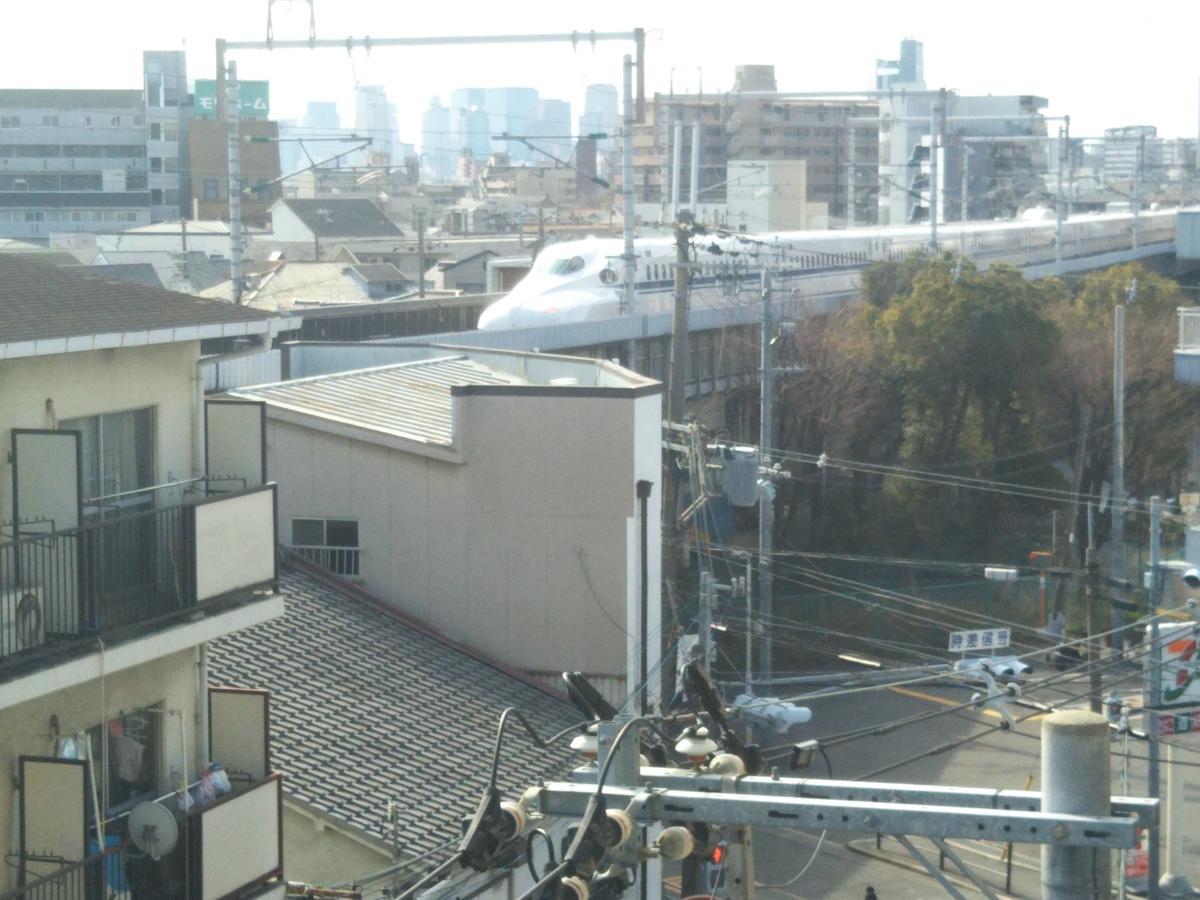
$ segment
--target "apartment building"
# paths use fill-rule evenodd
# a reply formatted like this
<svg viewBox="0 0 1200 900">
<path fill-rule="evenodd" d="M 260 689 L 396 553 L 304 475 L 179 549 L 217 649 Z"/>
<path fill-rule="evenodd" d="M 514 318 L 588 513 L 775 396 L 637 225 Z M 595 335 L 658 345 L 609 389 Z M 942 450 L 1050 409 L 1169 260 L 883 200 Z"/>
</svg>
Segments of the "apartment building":
<svg viewBox="0 0 1200 900">
<path fill-rule="evenodd" d="M 50 232 L 91 231 L 144 224 L 151 222 L 151 198 L 148 177 L 146 110 L 142 90 L 76 90 L 0 89 L 0 237 L 46 237 Z"/>
<path fill-rule="evenodd" d="M 208 690 L 206 643 L 277 617 L 284 607 L 276 591 L 275 486 L 264 481 L 260 451 L 228 442 L 228 422 L 241 410 L 217 409 L 204 416 L 198 366 L 202 341 L 268 336 L 273 322 L 261 313 L 143 285 L 114 283 L 89 272 L 52 267 L 15 254 L 0 257 L 0 440 L 7 452 L 0 457 L 0 770 L 11 776 L 0 779 L 0 844 L 13 851 L 0 875 L 0 897 L 94 896 L 90 890 L 168 898 L 282 896 L 280 787 L 271 762 L 264 692 Z"/>
<path fill-rule="evenodd" d="M 692 167 L 698 165 L 698 202 L 702 206 L 726 203 L 730 183 L 728 167 L 731 161 L 804 161 L 804 182 L 794 186 L 794 202 L 802 207 L 806 203 L 826 204 L 831 221 L 842 223 L 847 217 L 848 187 L 852 158 L 856 175 L 855 222 L 872 222 L 877 192 L 878 154 L 878 103 L 867 99 L 851 100 L 788 97 L 777 92 L 773 66 L 739 66 L 734 91 L 718 94 L 657 94 L 647 106 L 646 121 L 634 129 L 634 169 L 639 204 L 667 204 L 674 196 L 672 182 L 677 142 L 679 146 L 679 200 L 691 207 L 697 200 L 691 197 Z"/>
</svg>

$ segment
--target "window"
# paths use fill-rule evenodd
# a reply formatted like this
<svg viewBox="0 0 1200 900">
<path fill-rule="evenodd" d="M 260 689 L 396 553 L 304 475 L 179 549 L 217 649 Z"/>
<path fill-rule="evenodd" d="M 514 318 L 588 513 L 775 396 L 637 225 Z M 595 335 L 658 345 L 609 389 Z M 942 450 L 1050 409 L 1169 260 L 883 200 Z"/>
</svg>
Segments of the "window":
<svg viewBox="0 0 1200 900">
<path fill-rule="evenodd" d="M 151 205 L 161 205 L 163 201 L 163 193 L 161 189 L 151 189 L 150 193 L 151 195 Z"/>
<path fill-rule="evenodd" d="M 161 128 L 162 139 L 169 141 L 178 141 L 178 124 L 169 122 L 167 123 L 162 123 Z"/>
<path fill-rule="evenodd" d="M 158 140 L 162 139 L 162 129 L 160 123 L 151 123 L 149 136 L 151 140 Z"/>
<path fill-rule="evenodd" d="M 150 157 L 150 173 L 161 173 L 163 169 L 162 165 L 163 161 L 161 157 Z"/>
<path fill-rule="evenodd" d="M 174 174 L 178 172 L 179 167 L 177 158 L 173 157 L 163 158 L 163 172 L 170 174 Z"/>
<path fill-rule="evenodd" d="M 110 124 L 114 126 L 120 126 L 121 122 L 121 117 L 118 115 L 111 117 Z"/>
<path fill-rule="evenodd" d="M 550 270 L 551 274 L 562 275 L 570 274 L 582 270 L 586 264 L 581 256 L 573 256 L 571 258 L 557 261 L 552 264 Z"/>
<path fill-rule="evenodd" d="M 359 522 L 351 519 L 292 518 L 292 548 L 304 557 L 339 575 L 358 576 L 360 572 Z"/>
<path fill-rule="evenodd" d="M 2 116 L 0 119 L 0 127 L 7 128 L 13 128 L 20 127 L 20 116 Z"/>
<path fill-rule="evenodd" d="M 204 178 L 202 185 L 202 198 L 206 201 L 214 201 L 219 200 L 220 196 L 219 191 L 219 180 L 216 178 Z"/>
<path fill-rule="evenodd" d="M 155 481 L 155 412 L 153 408 L 139 409 L 59 421 L 60 429 L 80 430 L 83 468 L 83 494 L 88 500 L 151 486 Z"/>
<path fill-rule="evenodd" d="M 57 127 L 59 124 L 59 117 L 56 115 L 48 115 L 42 117 L 42 125 L 45 126 Z"/>
</svg>

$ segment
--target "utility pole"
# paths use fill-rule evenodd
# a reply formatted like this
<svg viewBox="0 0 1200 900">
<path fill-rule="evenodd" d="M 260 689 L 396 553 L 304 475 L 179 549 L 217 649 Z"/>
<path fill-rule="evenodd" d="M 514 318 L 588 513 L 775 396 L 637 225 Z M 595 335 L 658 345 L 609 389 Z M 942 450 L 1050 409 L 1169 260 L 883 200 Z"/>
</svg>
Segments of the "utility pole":
<svg viewBox="0 0 1200 900">
<path fill-rule="evenodd" d="M 1056 191 L 1055 254 L 1056 270 L 1061 272 L 1062 256 L 1062 233 L 1064 217 L 1063 180 L 1066 154 L 1065 129 L 1060 125 L 1058 132 L 1058 146 L 1056 180 Z"/>
<path fill-rule="evenodd" d="M 759 606 L 764 625 L 760 657 L 762 677 L 769 680 L 773 673 L 773 658 L 770 622 L 773 610 L 771 557 L 773 548 L 774 487 L 769 478 L 759 480 Z M 761 278 L 762 312 L 760 357 L 760 466 L 767 466 L 770 458 L 770 449 L 773 445 L 773 379 L 772 340 L 774 328 L 773 318 L 771 273 L 764 267 Z"/>
<path fill-rule="evenodd" d="M 1125 358 L 1125 306 L 1117 305 L 1114 309 L 1113 407 L 1113 429 L 1112 486 L 1110 494 L 1111 542 L 1110 575 L 1117 583 L 1125 580 L 1124 528 L 1125 520 L 1124 456 Z M 1124 624 L 1125 617 L 1123 611 L 1114 604 L 1111 614 L 1112 627 L 1116 628 Z M 1124 632 L 1116 631 L 1113 637 L 1114 647 L 1120 651 L 1124 645 Z M 1132 303 L 1136 296 L 1137 280 L 1133 279 L 1128 290 L 1127 302 Z"/>
<path fill-rule="evenodd" d="M 1085 593 L 1090 705 L 1093 713 L 1103 712 L 1103 703 L 1100 665 L 1101 659 L 1100 649 L 1095 642 L 1095 635 L 1100 633 L 1096 617 L 1099 601 L 1099 567 L 1096 549 L 1090 542 L 1085 552 L 1086 589 Z"/>
<path fill-rule="evenodd" d="M 702 138 L 702 123 L 699 119 L 693 124 L 692 133 L 692 142 L 689 203 L 694 216 L 699 216 L 699 199 L 702 150 L 701 142 Z M 697 106 L 697 117 L 702 116 L 702 106 Z"/>
<path fill-rule="evenodd" d="M 969 220 L 969 173 L 970 157 L 972 150 L 971 146 L 964 143 L 962 147 L 960 202 L 961 206 L 960 221 L 964 223 Z"/>
<path fill-rule="evenodd" d="M 933 256 L 938 256 L 938 204 L 937 187 L 939 166 L 937 154 L 939 144 L 938 139 L 941 104 L 936 102 L 931 105 L 930 120 L 930 181 L 929 185 L 930 251 Z"/>
<path fill-rule="evenodd" d="M 1042 721 L 1042 812 L 1087 816 L 1103 816 L 1110 812 L 1110 739 L 1108 722 L 1103 716 L 1081 710 L 1063 710 L 1051 714 Z M 1044 900 L 1079 900 L 1083 898 L 1109 898 L 1111 889 L 1110 852 L 1046 843 L 1041 850 L 1041 895 Z"/>
<path fill-rule="evenodd" d="M 243 292 L 242 271 L 241 192 L 240 179 L 240 100 L 236 64 L 232 60 L 228 65 L 226 109 L 228 120 L 228 194 L 230 241 L 230 263 L 232 298 L 235 305 L 241 305 Z"/>
<path fill-rule="evenodd" d="M 676 119 L 673 124 L 673 134 L 671 188 L 672 215 L 677 217 L 681 204 L 681 176 L 683 132 L 683 124 L 681 119 Z"/>
<path fill-rule="evenodd" d="M 670 354 L 670 379 L 668 399 L 667 421 L 678 423 L 683 422 L 686 396 L 687 360 L 689 349 L 688 318 L 690 262 L 690 239 L 692 231 L 692 217 L 687 210 L 676 213 L 675 224 L 674 302 Z"/>
<path fill-rule="evenodd" d="M 1132 249 L 1137 250 L 1140 244 L 1139 223 L 1140 191 L 1141 172 L 1144 148 L 1144 133 L 1138 137 L 1135 155 L 1131 197 L 1132 215 Z"/>
<path fill-rule="evenodd" d="M 1150 799 L 1159 799 L 1161 795 L 1160 766 L 1160 747 L 1158 737 L 1159 716 L 1158 709 L 1161 705 L 1162 669 L 1163 663 L 1158 614 L 1161 578 L 1161 498 L 1153 495 L 1150 499 L 1150 533 L 1149 560 L 1151 583 L 1149 595 L 1150 605 L 1150 649 L 1144 705 L 1147 711 L 1147 719 L 1144 725 L 1148 745 L 1147 793 Z M 1158 883 L 1161 873 L 1160 849 L 1161 837 L 1159 825 L 1156 820 L 1148 829 L 1148 897 L 1154 900 L 1159 897 Z"/>
<path fill-rule="evenodd" d="M 633 315 L 635 311 L 635 290 L 637 261 L 634 242 L 635 216 L 634 191 L 634 168 L 633 164 L 634 148 L 633 137 L 634 115 L 632 79 L 633 60 L 628 54 L 623 57 L 623 107 L 622 162 L 623 244 L 623 313 Z"/>
<path fill-rule="evenodd" d="M 856 199 L 855 195 L 857 167 L 856 162 L 856 128 L 855 124 L 849 124 L 847 130 L 849 163 L 848 167 L 847 188 L 847 206 L 846 221 L 848 230 L 856 227 Z"/>
<path fill-rule="evenodd" d="M 422 300 L 425 296 L 425 277 L 426 265 L 424 236 L 425 232 L 424 221 L 424 211 L 414 209 L 414 217 L 417 234 L 418 272 L 418 295 Z"/>
</svg>

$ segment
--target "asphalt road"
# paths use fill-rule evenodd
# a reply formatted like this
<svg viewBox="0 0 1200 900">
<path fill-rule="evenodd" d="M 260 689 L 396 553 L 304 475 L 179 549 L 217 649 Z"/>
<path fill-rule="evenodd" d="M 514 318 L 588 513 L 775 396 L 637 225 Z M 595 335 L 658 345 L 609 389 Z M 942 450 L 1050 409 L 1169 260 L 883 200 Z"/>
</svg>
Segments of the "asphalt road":
<svg viewBox="0 0 1200 900">
<path fill-rule="evenodd" d="M 880 900 L 948 896 L 895 839 L 886 838 L 878 849 L 874 834 L 828 833 L 813 859 L 820 834 L 782 829 L 754 830 L 757 896 L 771 900 L 832 897 L 863 898 L 869 885 Z M 1041 715 L 1030 709 L 1013 708 L 1017 718 L 1033 714 L 1013 731 L 995 730 L 959 748 L 918 759 L 871 780 L 1014 789 L 1039 789 Z M 987 730 L 999 721 L 996 716 L 970 710 L 940 715 L 884 734 L 866 736 L 829 749 L 834 778 L 853 779 L 960 738 Z M 813 711 L 813 721 L 787 736 L 788 741 L 818 738 L 931 710 L 946 709 L 969 698 L 970 690 L 912 686 L 807 702 Z M 1001 896 L 1005 894 L 1006 870 L 1002 845 L 962 840 L 951 844 L 972 869 Z M 1016 844 L 1013 855 L 1011 896 L 1039 897 L 1039 847 Z M 1059 702 L 1087 690 L 1086 680 L 1063 682 L 1060 691 L 1032 691 L 1032 696 L 1044 702 Z M 1111 686 L 1135 696 L 1138 679 L 1116 671 L 1106 678 L 1106 693 Z M 1134 762 L 1127 794 L 1145 794 L 1144 764 Z M 1119 756 L 1112 759 L 1113 794 L 1121 793 Z M 964 879 L 956 877 L 956 885 L 966 896 L 983 896 Z M 936 866 L 938 854 L 927 841 L 914 839 Z M 815 777 L 825 777 L 824 765 L 818 755 L 809 771 Z M 1138 744 L 1131 752 L 1144 757 L 1145 746 Z M 787 759 L 779 761 L 781 773 L 787 773 Z M 1086 705 L 1086 700 L 1071 700 L 1070 706 Z M 811 865 L 800 878 L 795 877 L 812 859 Z"/>
</svg>

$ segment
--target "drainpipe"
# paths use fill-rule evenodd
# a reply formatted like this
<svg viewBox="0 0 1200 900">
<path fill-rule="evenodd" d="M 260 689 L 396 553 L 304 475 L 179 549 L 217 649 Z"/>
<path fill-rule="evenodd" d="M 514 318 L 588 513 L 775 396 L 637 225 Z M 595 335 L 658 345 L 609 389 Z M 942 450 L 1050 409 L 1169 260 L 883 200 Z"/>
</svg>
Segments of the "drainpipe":
<svg viewBox="0 0 1200 900">
<path fill-rule="evenodd" d="M 207 644 L 203 643 L 193 648 L 196 682 L 196 697 L 194 719 L 194 725 L 196 745 L 196 761 L 195 770 L 200 773 L 208 763 L 211 750 L 209 744 L 208 703 L 208 669 Z M 183 751 L 186 756 L 186 746 Z"/>
<path fill-rule="evenodd" d="M 636 485 L 640 519 L 640 591 L 639 614 L 639 695 L 640 711 L 643 715 L 649 712 L 648 693 L 648 600 L 649 590 L 648 501 L 652 487 L 652 482 L 645 480 L 639 480 Z"/>
</svg>

